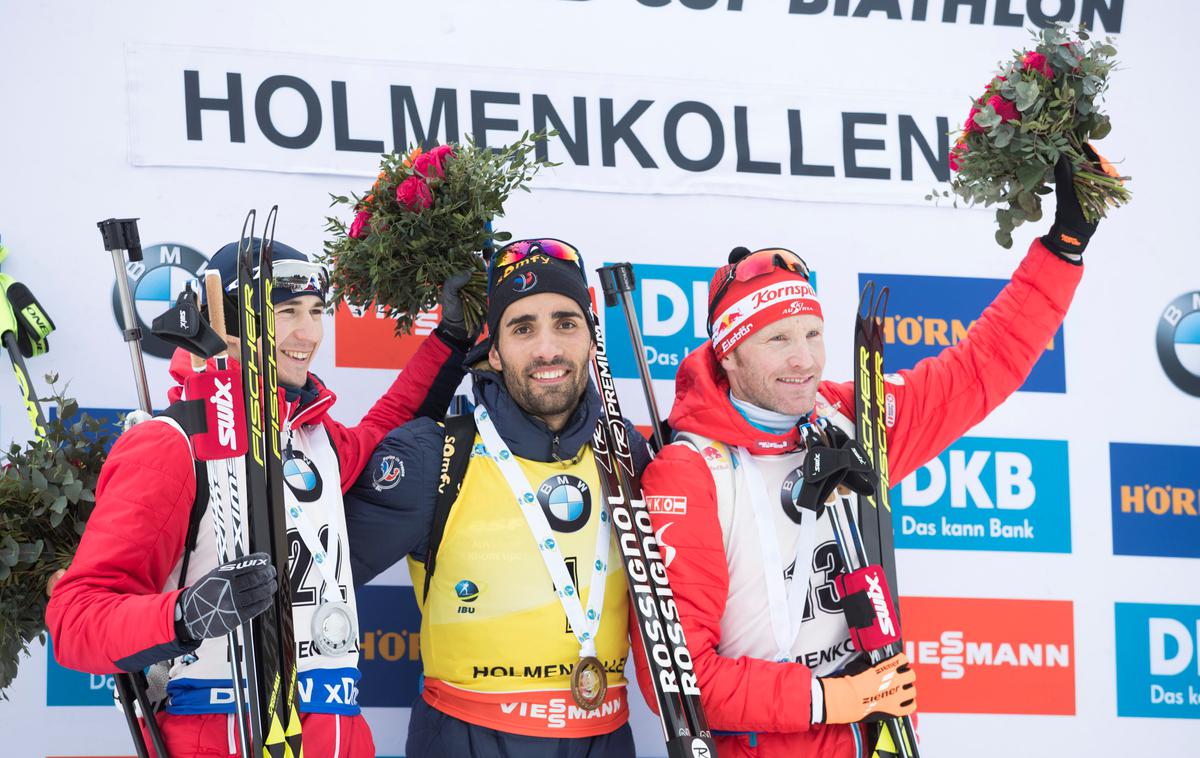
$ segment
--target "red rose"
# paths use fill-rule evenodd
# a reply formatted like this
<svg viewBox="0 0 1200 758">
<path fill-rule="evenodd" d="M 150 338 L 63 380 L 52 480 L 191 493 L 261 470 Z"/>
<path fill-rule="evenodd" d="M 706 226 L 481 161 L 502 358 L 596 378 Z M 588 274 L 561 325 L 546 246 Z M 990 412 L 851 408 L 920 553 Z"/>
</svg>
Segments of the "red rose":
<svg viewBox="0 0 1200 758">
<path fill-rule="evenodd" d="M 993 95 L 987 102 L 1001 118 L 1001 122 L 1007 122 L 1019 118 L 1020 115 L 1016 107 L 1015 103 L 998 95 Z"/>
<path fill-rule="evenodd" d="M 415 158 L 412 163 L 413 170 L 416 175 L 426 177 L 431 177 L 434 161 L 431 154 L 427 152 L 420 155 Z"/>
<path fill-rule="evenodd" d="M 356 239 L 360 239 L 365 236 L 369 231 L 369 227 L 370 213 L 363 211 L 359 211 L 356 215 L 352 223 L 348 234 L 350 238 Z"/>
<path fill-rule="evenodd" d="M 1024 70 L 1034 70 L 1039 72 L 1049 79 L 1053 79 L 1054 74 L 1053 70 L 1045 56 L 1037 52 L 1031 51 L 1025 54 L 1022 60 Z"/>
<path fill-rule="evenodd" d="M 444 169 L 446 161 L 454 155 L 453 148 L 450 144 L 442 144 L 432 149 L 428 154 L 439 178 L 444 177 Z"/>
<path fill-rule="evenodd" d="M 959 162 L 967 153 L 969 148 L 965 141 L 960 140 L 949 152 L 949 168 L 956 173 L 959 169 Z"/>
<path fill-rule="evenodd" d="M 416 175 L 407 179 L 397 187 L 396 195 L 397 201 L 415 212 L 431 207 L 433 203 L 432 193 L 425 181 Z"/>
<path fill-rule="evenodd" d="M 975 115 L 979 112 L 979 108 L 973 106 L 970 111 L 963 128 L 965 133 L 975 133 L 983 131 L 974 120 Z"/>
</svg>

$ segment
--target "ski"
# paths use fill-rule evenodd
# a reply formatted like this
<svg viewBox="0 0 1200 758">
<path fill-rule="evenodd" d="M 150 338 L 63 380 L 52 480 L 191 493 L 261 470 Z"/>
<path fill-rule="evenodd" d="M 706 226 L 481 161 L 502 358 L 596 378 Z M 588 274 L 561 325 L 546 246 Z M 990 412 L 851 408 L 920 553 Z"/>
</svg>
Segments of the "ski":
<svg viewBox="0 0 1200 758">
<path fill-rule="evenodd" d="M 266 700 L 256 725 L 255 746 L 261 745 L 264 758 L 301 758 L 299 717 L 296 711 L 296 657 L 289 585 L 288 548 L 282 490 L 282 470 L 279 448 L 279 415 L 274 336 L 274 315 L 271 303 L 271 244 L 276 208 L 271 208 L 260 245 L 258 297 L 254 297 L 253 242 L 239 250 L 238 273 L 242 374 L 250 448 L 246 456 L 246 493 L 250 552 L 267 552 L 277 569 L 279 589 L 272 607 L 252 620 L 251 639 L 257 654 L 254 666 L 257 683 Z"/>
<path fill-rule="evenodd" d="M 698 683 L 649 513 L 643 500 L 640 479 L 633 462 L 627 431 L 621 411 L 606 353 L 603 332 L 593 313 L 596 350 L 592 363 L 601 396 L 602 415 L 593 438 L 593 450 L 611 523 L 616 533 L 634 610 L 651 676 L 669 758 L 712 758 L 716 756 L 715 744 L 702 708 Z"/>
<path fill-rule="evenodd" d="M 886 313 L 889 291 L 885 286 L 877 291 L 873 282 L 867 282 L 862 291 L 856 317 L 854 354 L 855 376 L 855 413 L 856 435 L 879 479 L 874 495 L 859 495 L 858 530 L 850 529 L 856 540 L 861 539 L 857 552 L 869 564 L 881 564 L 891 593 L 896 600 L 896 622 L 899 629 L 899 589 L 895 561 L 894 535 L 889 492 L 890 484 L 887 454 L 887 404 L 884 384 L 882 323 Z M 879 723 L 872 758 L 918 758 L 917 743 L 911 717 L 888 719 Z M 903 645 L 897 643 L 869 655 L 873 663 L 899 653 Z M 846 571 L 852 571 L 862 566 L 847 564 Z"/>
</svg>

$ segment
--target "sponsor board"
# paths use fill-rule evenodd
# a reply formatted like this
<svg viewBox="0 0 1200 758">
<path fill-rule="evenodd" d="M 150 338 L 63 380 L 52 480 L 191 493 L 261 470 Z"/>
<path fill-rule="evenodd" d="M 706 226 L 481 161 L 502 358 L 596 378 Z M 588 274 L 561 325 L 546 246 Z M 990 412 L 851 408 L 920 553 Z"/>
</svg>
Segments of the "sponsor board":
<svg viewBox="0 0 1200 758">
<path fill-rule="evenodd" d="M 367 586 L 356 589 L 360 633 L 359 648 L 359 668 L 362 674 L 359 684 L 358 704 L 363 707 L 411 707 L 417 696 L 422 669 L 420 658 L 420 615 L 412 586 Z"/>
<path fill-rule="evenodd" d="M 1110 443 L 1110 467 L 1113 552 L 1119 555 L 1178 557 L 1200 557 L 1200 447 L 1122 443 Z"/>
<path fill-rule="evenodd" d="M 893 511 L 900 520 L 896 527 L 897 547 L 1066 553 L 1071 551 L 1068 445 L 1066 441 L 964 437 L 904 479 L 892 492 Z"/>
<path fill-rule="evenodd" d="M 351 307 L 343 301 L 338 304 L 334 315 L 335 341 L 335 365 L 339 367 L 360 368 L 402 369 L 440 320 L 440 306 L 417 316 L 411 334 L 400 337 L 395 336 L 395 322 L 386 316 L 381 308 L 365 308 Z"/>
<path fill-rule="evenodd" d="M 1200 718 L 1200 606 L 1129 603 L 1115 603 L 1115 636 L 1117 660 L 1117 714 L 1122 717 Z"/>
<path fill-rule="evenodd" d="M 1073 604 L 1069 601 L 914 597 L 901 598 L 902 629 L 907 653 L 918 675 L 920 711 L 934 713 L 1044 714 L 1073 715 L 1075 711 Z"/>
<path fill-rule="evenodd" d="M 141 346 L 144 354 L 168 360 L 176 350 L 174 346 L 151 333 L 150 326 L 155 318 L 174 306 L 176 297 L 182 292 L 187 282 L 193 282 L 193 289 L 197 289 L 197 279 L 202 276 L 208 264 L 208 258 L 194 248 L 178 243 L 144 245 L 142 260 L 126 262 L 125 267 L 137 323 L 141 330 Z M 122 327 L 122 310 L 117 283 L 112 284 L 112 312 L 115 326 L 119 332 Z"/>
<path fill-rule="evenodd" d="M 709 339 L 707 327 L 709 285 L 717 267 L 632 264 L 637 287 L 632 296 L 651 378 L 662 380 L 674 380 L 680 364 L 688 354 Z M 606 319 L 606 336 L 610 364 L 614 378 L 637 379 L 638 375 L 632 344 L 619 308 L 608 308 Z M 811 273 L 811 285 L 817 287 L 816 271 Z"/>
<path fill-rule="evenodd" d="M 102 675 L 83 673 L 66 668 L 59 664 L 54 656 L 52 641 L 47 634 L 46 643 L 47 669 L 46 680 L 46 705 L 51 707 L 62 706 L 114 706 L 114 694 L 115 681 L 113 675 Z"/>
<path fill-rule="evenodd" d="M 716 268 L 649 264 L 634 264 L 633 269 L 637 288 L 632 297 L 652 379 L 673 380 L 680 364 L 687 354 L 708 339 L 707 324 L 707 307 L 708 287 Z M 619 308 L 609 308 L 606 313 L 608 355 L 614 378 L 637 379 L 639 377 L 630 337 Z"/>
<path fill-rule="evenodd" d="M 890 288 L 888 314 L 884 321 L 885 371 L 892 372 L 911 368 L 922 359 L 939 354 L 944 348 L 957 344 L 975 321 L 1008 282 L 1000 279 L 859 273 L 860 290 L 868 280 Z M 1060 325 L 1019 391 L 1065 392 L 1064 333 Z"/>
<path fill-rule="evenodd" d="M 1156 346 L 1160 364 L 1170 380 L 1178 389 L 1192 396 L 1200 397 L 1200 290 L 1178 296 L 1161 312 L 1156 335 Z"/>
</svg>

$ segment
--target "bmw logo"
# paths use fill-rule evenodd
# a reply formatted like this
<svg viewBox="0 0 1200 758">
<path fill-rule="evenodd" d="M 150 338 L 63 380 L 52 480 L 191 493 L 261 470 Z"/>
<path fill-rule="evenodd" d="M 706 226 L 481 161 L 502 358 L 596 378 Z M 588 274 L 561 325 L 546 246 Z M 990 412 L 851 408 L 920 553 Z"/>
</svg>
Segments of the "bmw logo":
<svg viewBox="0 0 1200 758">
<path fill-rule="evenodd" d="M 801 523 L 801 511 L 798 505 L 798 501 L 803 484 L 802 467 L 797 467 L 787 474 L 782 483 L 780 495 L 783 511 L 797 524 Z"/>
<path fill-rule="evenodd" d="M 283 473 L 284 481 L 298 500 L 303 503 L 314 502 L 320 498 L 323 487 L 322 480 L 313 462 L 298 451 L 288 449 L 285 453 L 285 458 L 283 462 Z"/>
<path fill-rule="evenodd" d="M 185 283 L 199 279 L 208 265 L 208 259 L 197 250 L 178 243 L 164 243 L 147 246 L 143 249 L 143 260 L 126 262 L 126 271 L 130 289 L 134 302 L 137 325 L 142 331 L 141 345 L 144 352 L 159 358 L 170 359 L 175 350 L 174 346 L 151 334 L 150 325 L 155 318 L 174 306 L 176 296 L 183 291 Z M 120 329 L 121 322 L 121 306 L 118 288 L 114 281 L 112 292 L 112 303 L 114 319 Z"/>
<path fill-rule="evenodd" d="M 1158 324 L 1156 344 L 1159 359 L 1164 371 L 1175 386 L 1189 395 L 1200 397 L 1200 291 L 1194 291 L 1177 297 L 1162 311 Z"/>
<path fill-rule="evenodd" d="M 555 531 L 567 533 L 580 530 L 589 521 L 591 510 L 591 502 L 590 489 L 586 482 L 575 476 L 563 474 L 551 476 L 539 486 L 537 496 L 542 509 L 550 525 Z"/>
<path fill-rule="evenodd" d="M 468 603 L 474 602 L 477 599 L 479 592 L 477 585 L 472 581 L 464 579 L 456 583 L 455 588 L 455 593 L 461 602 Z"/>
</svg>

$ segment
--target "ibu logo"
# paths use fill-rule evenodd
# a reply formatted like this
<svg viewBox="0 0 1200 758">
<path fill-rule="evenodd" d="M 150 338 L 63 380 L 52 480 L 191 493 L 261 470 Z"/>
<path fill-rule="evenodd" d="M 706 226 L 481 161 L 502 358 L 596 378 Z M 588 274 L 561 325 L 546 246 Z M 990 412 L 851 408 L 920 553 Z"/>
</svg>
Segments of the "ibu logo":
<svg viewBox="0 0 1200 758">
<path fill-rule="evenodd" d="M 960 342 L 986 307 L 991 303 L 1009 281 L 998 279 L 901 275 L 891 274 L 862 273 L 858 276 L 860 290 L 868 280 L 890 288 L 888 314 L 884 322 L 885 370 L 889 373 L 911 368 L 918 362 Z M 1064 336 L 1061 324 L 1019 390 L 1065 393 Z M 1009 341 L 1008 334 L 1001 338 Z"/>
<path fill-rule="evenodd" d="M 1200 606 L 1127 603 L 1115 603 L 1115 626 L 1117 661 L 1117 710 L 1120 717 L 1200 718 Z"/>
<path fill-rule="evenodd" d="M 709 283 L 717 268 L 643 264 L 633 264 L 636 286 L 632 296 L 651 377 L 669 381 L 674 378 L 679 365 L 687 354 L 707 340 L 707 300 Z M 638 378 L 638 373 L 630 337 L 619 307 L 606 309 L 606 337 L 610 353 L 608 358 L 615 378 Z"/>
<path fill-rule="evenodd" d="M 1068 449 L 1066 441 L 964 437 L 907 477 L 892 492 L 893 513 L 898 515 L 896 542 L 898 547 L 942 549 L 1067 553 L 1071 551 Z"/>
<path fill-rule="evenodd" d="M 1122 443 L 1110 443 L 1110 468 L 1113 554 L 1172 557 L 1200 557 L 1200 447 Z"/>
</svg>

